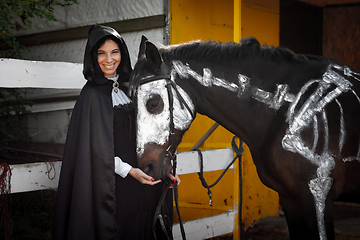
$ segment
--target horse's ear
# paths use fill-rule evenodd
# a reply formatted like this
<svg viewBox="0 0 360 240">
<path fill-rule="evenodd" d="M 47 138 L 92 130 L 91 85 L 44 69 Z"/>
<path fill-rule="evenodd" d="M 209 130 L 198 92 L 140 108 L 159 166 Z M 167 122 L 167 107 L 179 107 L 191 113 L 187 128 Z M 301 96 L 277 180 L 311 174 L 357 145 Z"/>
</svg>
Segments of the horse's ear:
<svg viewBox="0 0 360 240">
<path fill-rule="evenodd" d="M 154 44 L 149 41 L 146 41 L 145 44 L 146 44 L 145 53 L 147 59 L 153 70 L 157 72 L 158 71 L 161 69 L 162 58 L 157 48 Z"/>
<path fill-rule="evenodd" d="M 148 41 L 147 37 L 143 35 L 142 34 L 141 41 L 139 48 L 138 59 L 144 54 L 145 54 L 145 42 Z"/>
</svg>

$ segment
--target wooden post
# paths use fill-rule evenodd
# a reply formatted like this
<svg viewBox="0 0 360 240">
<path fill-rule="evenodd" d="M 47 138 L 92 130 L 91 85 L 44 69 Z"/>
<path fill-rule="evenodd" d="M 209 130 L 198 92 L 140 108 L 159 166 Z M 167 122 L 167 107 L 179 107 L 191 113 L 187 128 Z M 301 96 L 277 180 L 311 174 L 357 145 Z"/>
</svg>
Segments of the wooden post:
<svg viewBox="0 0 360 240">
<path fill-rule="evenodd" d="M 239 166 L 239 159 L 238 159 L 234 162 L 233 166 L 234 174 L 234 192 L 233 196 L 234 198 L 233 205 L 234 203 L 233 210 L 235 214 L 235 220 L 234 218 L 235 224 L 233 232 L 233 239 L 236 240 L 241 239 L 240 229 L 241 217 L 239 214 L 240 202 L 240 182 L 239 175 L 240 177 Z M 239 140 L 240 139 L 235 139 L 236 143 L 238 144 Z"/>
<path fill-rule="evenodd" d="M 241 239 L 240 231 L 240 227 L 241 217 L 238 212 L 240 205 L 239 207 L 240 201 L 240 197 L 239 184 L 240 186 L 239 177 L 240 173 L 239 172 L 239 160 L 237 160 L 234 164 L 234 210 L 236 214 L 235 215 L 235 225 L 233 233 L 233 239 L 236 240 Z M 234 42 L 240 42 L 241 36 L 241 15 L 242 17 L 241 10 L 241 0 L 234 0 Z"/>
<path fill-rule="evenodd" d="M 241 21 L 241 15 L 242 17 L 241 11 L 242 7 L 241 6 L 241 0 L 234 0 L 234 42 L 239 42 L 242 36 L 241 35 L 241 26 L 242 28 Z"/>
</svg>

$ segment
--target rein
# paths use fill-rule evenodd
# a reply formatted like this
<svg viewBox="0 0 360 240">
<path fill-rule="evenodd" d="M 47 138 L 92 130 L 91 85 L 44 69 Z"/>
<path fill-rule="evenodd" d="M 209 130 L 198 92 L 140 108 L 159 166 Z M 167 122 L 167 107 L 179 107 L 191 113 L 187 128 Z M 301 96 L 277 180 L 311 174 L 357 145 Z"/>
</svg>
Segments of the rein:
<svg viewBox="0 0 360 240">
<path fill-rule="evenodd" d="M 240 138 L 239 141 L 239 145 L 238 147 L 235 141 L 237 137 L 238 136 L 234 136 L 232 139 L 231 144 L 233 150 L 235 154 L 236 154 L 234 158 L 228 165 L 224 170 L 219 177 L 213 184 L 209 185 L 208 184 L 205 179 L 203 175 L 203 156 L 201 150 L 197 148 L 193 149 L 197 151 L 199 155 L 200 161 L 200 171 L 198 174 L 203 187 L 208 189 L 209 201 L 209 205 L 212 206 L 212 201 L 211 192 L 210 188 L 214 187 L 222 178 L 230 167 L 233 165 L 237 158 L 238 160 L 239 158 L 239 185 L 240 190 L 239 209 L 238 215 L 239 214 L 240 239 L 245 239 L 244 234 L 242 223 L 241 224 L 242 218 L 242 208 L 243 194 L 242 196 L 243 191 L 242 186 L 243 186 L 242 177 L 242 155 L 244 150 L 243 147 L 243 142 Z"/>
<path fill-rule="evenodd" d="M 203 156 L 201 150 L 197 148 L 192 150 L 196 150 L 198 152 L 200 160 L 200 171 L 198 174 L 198 175 L 203 187 L 208 189 L 209 201 L 209 205 L 212 206 L 212 199 L 211 192 L 210 188 L 214 187 L 222 178 L 228 170 L 239 157 L 240 163 L 241 165 L 241 159 L 243 151 L 243 146 L 242 148 L 243 142 L 240 138 L 239 148 L 236 144 L 234 140 L 238 137 L 234 136 L 231 143 L 232 147 L 233 150 L 236 154 L 235 158 L 231 161 L 223 171 L 216 181 L 213 184 L 209 185 L 208 184 L 205 179 L 203 173 Z"/>
</svg>

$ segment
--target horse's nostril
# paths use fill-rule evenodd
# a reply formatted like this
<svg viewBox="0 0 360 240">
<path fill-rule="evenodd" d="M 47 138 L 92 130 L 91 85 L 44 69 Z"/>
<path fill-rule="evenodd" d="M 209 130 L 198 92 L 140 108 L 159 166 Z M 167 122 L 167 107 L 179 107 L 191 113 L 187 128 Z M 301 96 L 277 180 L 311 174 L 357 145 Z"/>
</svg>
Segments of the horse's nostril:
<svg viewBox="0 0 360 240">
<path fill-rule="evenodd" d="M 155 167 L 154 163 L 150 162 L 146 163 L 146 164 L 143 169 L 144 173 L 145 173 L 151 176 L 154 174 Z"/>
</svg>

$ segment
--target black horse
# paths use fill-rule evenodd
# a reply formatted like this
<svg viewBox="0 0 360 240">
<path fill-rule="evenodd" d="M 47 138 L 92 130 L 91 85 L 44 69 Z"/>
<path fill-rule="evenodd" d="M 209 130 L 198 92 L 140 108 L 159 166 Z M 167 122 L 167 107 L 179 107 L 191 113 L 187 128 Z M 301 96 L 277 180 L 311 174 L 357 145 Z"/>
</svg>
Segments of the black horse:
<svg viewBox="0 0 360 240">
<path fill-rule="evenodd" d="M 243 39 L 241 44 L 196 41 L 177 45 L 157 47 L 143 37 L 139 53 L 139 58 L 132 75 L 131 84 L 137 107 L 138 164 L 149 174 L 157 178 L 167 175 L 171 169 L 169 160 L 194 118 L 196 112 L 208 116 L 239 137 L 248 145 L 260 179 L 267 186 L 277 191 L 285 213 L 291 239 L 334 239 L 333 208 L 335 200 L 360 202 L 360 97 L 360 72 L 332 59 L 318 56 L 298 55 L 284 48 L 263 46 L 254 38 Z"/>
</svg>

